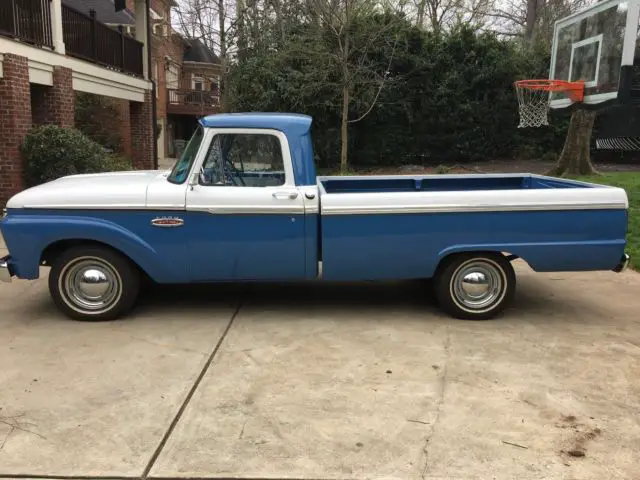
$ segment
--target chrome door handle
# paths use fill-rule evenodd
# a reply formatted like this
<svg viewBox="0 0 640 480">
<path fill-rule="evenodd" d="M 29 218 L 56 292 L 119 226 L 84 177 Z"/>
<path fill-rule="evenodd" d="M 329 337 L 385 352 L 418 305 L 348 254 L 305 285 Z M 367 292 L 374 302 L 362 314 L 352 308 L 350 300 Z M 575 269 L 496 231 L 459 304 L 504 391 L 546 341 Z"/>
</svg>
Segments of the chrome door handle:
<svg viewBox="0 0 640 480">
<path fill-rule="evenodd" d="M 298 196 L 298 192 L 273 192 L 273 197 L 278 200 L 293 200 L 297 198 Z"/>
</svg>

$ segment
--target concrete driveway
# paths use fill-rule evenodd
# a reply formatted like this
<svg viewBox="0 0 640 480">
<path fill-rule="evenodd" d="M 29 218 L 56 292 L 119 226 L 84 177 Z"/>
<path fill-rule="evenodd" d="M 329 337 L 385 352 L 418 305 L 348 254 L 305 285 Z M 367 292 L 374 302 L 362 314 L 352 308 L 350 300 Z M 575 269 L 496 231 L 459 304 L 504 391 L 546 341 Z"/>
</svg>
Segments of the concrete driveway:
<svg viewBox="0 0 640 480">
<path fill-rule="evenodd" d="M 420 284 L 219 286 L 156 289 L 127 320 L 97 324 L 77 323 L 64 318 L 52 307 L 45 280 L 0 284 L 0 477 L 22 476 L 343 479 L 627 479 L 640 477 L 640 275 L 634 273 L 536 274 L 520 263 L 516 304 L 502 319 L 486 322 L 464 322 L 446 318 L 420 294 Z"/>
</svg>

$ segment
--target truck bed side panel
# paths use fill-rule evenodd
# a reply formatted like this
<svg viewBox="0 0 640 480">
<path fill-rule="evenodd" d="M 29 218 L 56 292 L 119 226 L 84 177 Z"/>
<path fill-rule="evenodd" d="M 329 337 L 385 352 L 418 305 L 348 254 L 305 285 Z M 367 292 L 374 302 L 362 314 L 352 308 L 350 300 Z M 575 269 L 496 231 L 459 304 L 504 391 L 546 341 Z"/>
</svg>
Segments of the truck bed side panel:
<svg viewBox="0 0 640 480">
<path fill-rule="evenodd" d="M 624 190 L 607 188 L 567 188 L 562 195 L 554 190 L 495 192 L 369 193 L 323 194 L 322 202 L 323 277 L 330 280 L 350 280 L 420 278 L 432 276 L 440 260 L 447 255 L 456 252 L 485 250 L 508 252 L 521 257 L 536 271 L 573 271 L 608 270 L 615 266 L 625 250 L 628 202 Z"/>
<path fill-rule="evenodd" d="M 453 252 L 486 250 L 507 252 L 520 256 L 536 271 L 570 271 L 605 270 L 615 267 L 625 248 L 626 214 L 625 210 L 584 210 L 580 211 L 558 211 L 453 213 L 324 216 L 322 224 L 323 244 L 323 278 L 330 280 L 353 280 L 419 278 L 432 276 L 440 259 Z"/>
</svg>

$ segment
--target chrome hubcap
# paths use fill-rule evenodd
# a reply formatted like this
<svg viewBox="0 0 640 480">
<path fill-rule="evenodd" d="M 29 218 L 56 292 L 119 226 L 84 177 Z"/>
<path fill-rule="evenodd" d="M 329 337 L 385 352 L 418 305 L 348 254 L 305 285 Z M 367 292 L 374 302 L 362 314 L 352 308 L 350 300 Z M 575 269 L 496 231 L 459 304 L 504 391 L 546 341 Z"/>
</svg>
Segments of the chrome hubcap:
<svg viewBox="0 0 640 480">
<path fill-rule="evenodd" d="M 71 307 L 82 312 L 100 313 L 109 309 L 121 296 L 121 280 L 114 268 L 109 264 L 99 259 L 82 258 L 75 261 L 66 267 L 60 278 L 63 284 L 62 293 Z"/>
<path fill-rule="evenodd" d="M 452 294 L 456 302 L 462 307 L 466 309 L 475 311 L 484 310 L 494 305 L 504 294 L 504 284 L 502 272 L 497 265 L 492 262 L 485 260 L 471 260 L 458 268 L 452 279 Z"/>
</svg>

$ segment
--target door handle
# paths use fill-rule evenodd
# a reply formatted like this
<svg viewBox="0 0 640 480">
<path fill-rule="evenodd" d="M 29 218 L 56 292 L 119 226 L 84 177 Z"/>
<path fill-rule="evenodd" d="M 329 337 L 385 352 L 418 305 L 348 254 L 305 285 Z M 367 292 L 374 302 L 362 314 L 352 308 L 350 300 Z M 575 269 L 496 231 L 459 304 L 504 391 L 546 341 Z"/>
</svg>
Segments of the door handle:
<svg viewBox="0 0 640 480">
<path fill-rule="evenodd" d="M 293 200 L 297 198 L 298 196 L 298 192 L 273 192 L 273 197 L 278 200 Z"/>
</svg>

